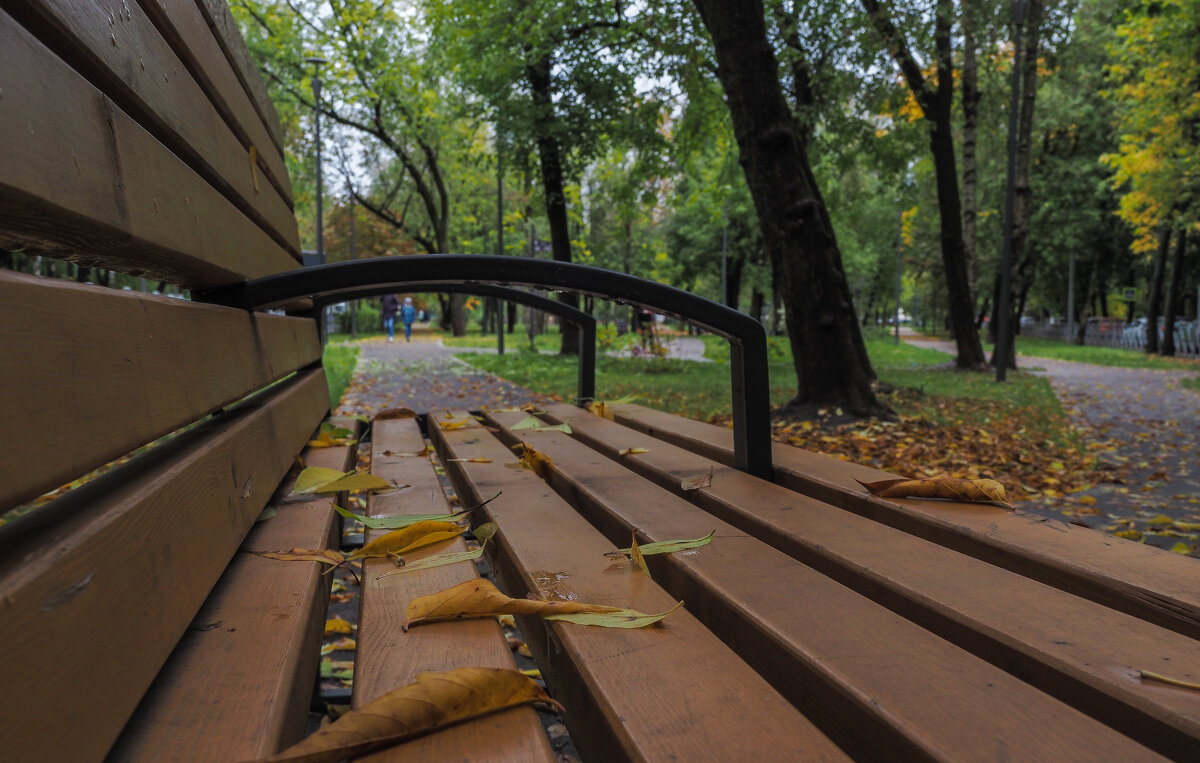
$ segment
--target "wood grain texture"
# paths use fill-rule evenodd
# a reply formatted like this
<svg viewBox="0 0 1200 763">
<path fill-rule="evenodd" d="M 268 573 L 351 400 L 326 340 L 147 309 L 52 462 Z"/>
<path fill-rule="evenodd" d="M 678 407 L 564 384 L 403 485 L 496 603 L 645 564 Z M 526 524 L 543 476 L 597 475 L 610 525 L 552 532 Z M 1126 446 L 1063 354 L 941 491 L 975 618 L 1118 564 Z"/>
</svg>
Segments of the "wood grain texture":
<svg viewBox="0 0 1200 763">
<path fill-rule="evenodd" d="M 854 479 L 869 481 L 897 477 L 890 473 L 779 443 L 772 449 L 776 481 L 792 490 L 1078 595 L 1200 640 L 1200 570 L 1195 560 L 1085 528 L 1020 512 L 1008 512 L 975 505 L 913 500 L 887 500 L 868 495 Z M 726 429 L 633 405 L 618 405 L 613 407 L 618 422 L 726 464 L 732 464 L 732 433 Z"/>
<path fill-rule="evenodd" d="M 622 534 L 632 525 L 652 537 L 668 512 L 660 506 L 683 500 L 679 495 L 659 499 L 620 496 L 621 485 L 631 482 L 614 475 L 613 458 L 661 487 L 676 493 L 814 569 L 1146 745 L 1167 756 L 1180 757 L 1200 747 L 1200 694 L 1164 691 L 1164 687 L 1137 679 L 1138 669 L 1171 670 L 1200 679 L 1200 642 L 831 506 L 727 467 L 718 467 L 710 487 L 685 493 L 679 490 L 680 479 L 708 471 L 710 460 L 569 406 L 549 406 L 550 419 L 569 422 L 579 443 L 554 434 L 539 435 L 537 443 L 558 442 L 558 448 L 546 447 L 576 505 L 587 504 L 604 516 L 623 516 Z M 1052 715 L 1039 710 L 1020 723 L 1031 732 Z M 622 458 L 620 450 L 638 446 L 650 448 L 648 453 Z M 954 723 L 982 731 L 985 723 Z M 498 422 L 511 423 L 509 414 L 493 414 Z M 688 527 L 663 528 L 664 533 L 686 532 Z M 726 573 L 721 580 L 738 582 L 739 576 Z"/>
<path fill-rule="evenodd" d="M 296 268 L 297 263 L 283 247 L 130 117 L 5 13 L 0 10 L 0 81 L 4 81 L 4 107 L 0 112 L 0 162 L 5 168 L 0 180 L 0 244 L 138 275 L 164 279 L 188 288 L 222 285 Z"/>
<path fill-rule="evenodd" d="M 226 0 L 194 0 L 227 58 L 234 68 L 238 78 L 267 129 L 277 152 L 283 154 L 283 137 L 278 114 L 269 95 L 267 88 L 248 49 Z"/>
<path fill-rule="evenodd" d="M 0 355 L 0 378 L 5 379 L 6 394 L 0 398 L 0 413 L 11 420 L 35 416 L 40 434 L 21 447 L 6 449 L 0 457 L 0 507 L 9 508 L 63 484 L 199 418 L 267 384 L 320 359 L 321 351 L 314 321 L 225 309 L 179 300 L 6 272 L 0 272 L 0 317 L 6 351 Z"/>
<path fill-rule="evenodd" d="M 162 28 L 173 36 L 166 40 L 139 4 L 105 0 L 89 4 L 62 0 L 33 0 L 13 8 L 14 15 L 46 45 L 255 221 L 294 256 L 299 257 L 299 238 L 290 204 L 265 177 L 255 178 L 249 151 L 252 143 L 236 123 L 228 124 L 214 104 L 214 96 L 224 106 L 217 90 L 206 91 L 193 75 L 206 74 L 190 54 L 189 44 L 199 47 L 204 38 L 216 44 L 193 3 L 173 3 L 181 10 L 190 8 L 200 27 L 180 30 L 194 35 L 186 45 L 169 25 L 165 13 L 157 13 Z M 284 163 L 271 149 L 261 155 L 272 177 L 287 173 Z M 226 62 L 222 56 L 207 62 L 215 77 Z M 190 15 L 180 12 L 177 20 L 186 20 Z M 230 73 L 237 93 L 243 92 Z M 267 140 L 265 130 L 258 130 L 262 140 Z"/>
<path fill-rule="evenodd" d="M 0 697 L 0 746 L 8 760 L 96 760 L 105 755 L 263 509 L 273 490 L 328 409 L 328 391 L 320 369 L 304 374 L 171 441 L 16 522 L 0 528 L 0 644 L 22 644 L 22 659 L 0 662 L 0 685 L 23 688 Z"/>
<path fill-rule="evenodd" d="M 597 760 L 740 760 L 760 758 L 764 749 L 770 759 L 842 759 L 843 753 L 745 663 L 684 609 L 680 609 L 657 627 L 634 630 L 605 629 L 526 619 L 520 625 L 556 697 L 566 705 L 568 725 L 584 758 Z M 471 503 L 502 489 L 504 494 L 480 510 L 499 525 L 496 567 L 509 593 L 520 596 L 527 590 L 547 597 L 631 608 L 644 612 L 662 612 L 675 605 L 675 598 L 641 575 L 613 574 L 613 561 L 603 555 L 616 548 L 531 472 L 512 468 L 512 452 L 477 425 L 449 431 L 431 428 L 431 434 L 443 456 L 492 458 L 493 463 L 447 463 L 447 470 L 463 500 Z M 748 753 L 747 744 L 759 752 Z"/>
<path fill-rule="evenodd" d="M 500 626 L 494 619 L 435 624 L 403 631 L 406 607 L 413 598 L 433 593 L 478 576 L 474 563 L 466 562 L 379 579 L 381 575 L 397 568 L 390 560 L 366 559 L 362 578 L 353 703 L 357 707 L 387 692 L 413 682 L 420 672 L 441 672 L 471 666 L 516 669 L 516 665 Z M 535 710 L 525 706 L 448 729 L 366 758 L 372 761 L 419 760 L 505 760 L 513 763 L 556 760 Z M 429 457 L 392 457 L 384 453 L 415 453 L 426 446 L 416 419 L 377 420 L 372 427 L 372 473 L 406 487 L 394 493 L 370 496 L 369 515 L 378 516 L 449 513 L 455 510 L 446 499 Z M 405 554 L 407 560 L 466 550 L 465 540 L 460 538 Z M 368 531 L 368 541 L 387 531 Z"/>
<path fill-rule="evenodd" d="M 183 3 L 170 0 L 148 0 L 144 6 L 173 50 L 187 65 L 192 75 L 208 95 L 214 106 L 244 147 L 255 146 L 259 168 L 276 189 L 290 209 L 293 202 L 285 159 L 242 81 L 242 75 L 257 77 L 257 71 L 242 73 L 224 52 L 222 39 L 217 38 L 205 15 L 196 3 Z M 295 240 L 295 249 L 299 249 L 298 236 Z M 296 228 L 293 220 L 290 228 Z"/>
</svg>

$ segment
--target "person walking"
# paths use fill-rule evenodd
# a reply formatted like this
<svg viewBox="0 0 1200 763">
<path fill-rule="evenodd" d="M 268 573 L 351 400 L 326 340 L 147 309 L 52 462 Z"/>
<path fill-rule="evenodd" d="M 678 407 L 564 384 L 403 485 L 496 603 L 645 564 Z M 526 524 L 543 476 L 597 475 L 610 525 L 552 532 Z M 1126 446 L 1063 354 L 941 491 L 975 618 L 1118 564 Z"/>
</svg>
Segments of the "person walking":
<svg viewBox="0 0 1200 763">
<path fill-rule="evenodd" d="M 393 294 L 387 294 L 382 299 L 382 318 L 385 329 L 387 333 L 387 342 L 394 342 L 395 319 L 400 303 L 398 297 Z"/>
<path fill-rule="evenodd" d="M 411 333 L 412 325 L 416 318 L 416 311 L 411 297 L 406 297 L 404 303 L 401 313 L 402 320 L 404 327 L 406 342 L 411 342 Z"/>
</svg>

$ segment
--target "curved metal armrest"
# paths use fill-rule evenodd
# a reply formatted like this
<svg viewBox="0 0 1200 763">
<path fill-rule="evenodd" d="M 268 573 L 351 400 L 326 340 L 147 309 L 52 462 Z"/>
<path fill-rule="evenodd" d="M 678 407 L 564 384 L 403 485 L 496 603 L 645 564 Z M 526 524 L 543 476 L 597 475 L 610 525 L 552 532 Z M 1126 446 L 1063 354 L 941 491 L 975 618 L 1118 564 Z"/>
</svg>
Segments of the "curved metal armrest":
<svg viewBox="0 0 1200 763">
<path fill-rule="evenodd" d="M 727 339 L 730 343 L 735 467 L 767 479 L 771 478 L 770 393 L 765 331 L 758 321 L 727 307 L 674 287 L 616 272 L 572 263 L 491 255 L 461 255 L 439 254 L 399 256 L 341 262 L 287 272 L 196 295 L 197 300 L 248 309 L 264 309 L 307 296 L 319 304 L 327 297 L 343 300 L 363 290 L 400 290 L 416 283 L 431 289 L 468 290 L 487 285 L 523 285 L 597 296 L 624 304 L 631 304 L 680 318 Z"/>
</svg>

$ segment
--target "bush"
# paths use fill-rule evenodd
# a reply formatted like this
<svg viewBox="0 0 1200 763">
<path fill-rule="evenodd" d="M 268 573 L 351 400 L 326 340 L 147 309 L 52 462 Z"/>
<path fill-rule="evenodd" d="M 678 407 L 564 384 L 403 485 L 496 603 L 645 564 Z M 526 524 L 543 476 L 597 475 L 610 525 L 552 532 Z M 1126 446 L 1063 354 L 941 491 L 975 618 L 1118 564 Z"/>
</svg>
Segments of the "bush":
<svg viewBox="0 0 1200 763">
<path fill-rule="evenodd" d="M 377 333 L 383 330 L 380 310 L 370 303 L 360 303 L 357 308 L 357 325 L 358 333 Z M 351 312 L 348 308 L 345 312 L 336 314 L 337 333 L 351 333 Z"/>
</svg>

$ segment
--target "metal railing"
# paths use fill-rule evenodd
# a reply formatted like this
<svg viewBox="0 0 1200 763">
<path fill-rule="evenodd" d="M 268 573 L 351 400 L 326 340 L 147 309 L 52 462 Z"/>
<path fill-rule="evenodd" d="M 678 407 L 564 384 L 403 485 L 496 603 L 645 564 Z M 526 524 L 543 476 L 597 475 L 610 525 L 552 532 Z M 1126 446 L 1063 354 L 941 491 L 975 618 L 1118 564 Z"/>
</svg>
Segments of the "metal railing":
<svg viewBox="0 0 1200 763">
<path fill-rule="evenodd" d="M 1147 342 L 1147 326 L 1143 323 L 1130 324 L 1120 319 L 1094 318 L 1087 323 L 1084 345 L 1139 350 L 1144 350 Z M 1195 321 L 1177 321 L 1173 333 L 1176 355 L 1188 357 L 1200 357 L 1200 332 Z M 1035 322 L 1023 324 L 1020 330 L 1022 335 L 1073 342 L 1076 337 L 1069 335 L 1066 322 Z M 1160 348 L 1164 337 L 1164 328 L 1161 324 L 1158 328 Z"/>
<path fill-rule="evenodd" d="M 233 286 L 194 295 L 197 300 L 246 309 L 266 309 L 304 298 L 312 298 L 315 304 L 352 299 L 359 296 L 411 289 L 412 284 L 422 284 L 422 288 L 471 291 L 480 287 L 521 285 L 591 295 L 648 309 L 683 320 L 722 337 L 730 342 L 731 391 L 734 435 L 734 466 L 764 479 L 771 479 L 770 385 L 765 331 L 759 322 L 735 310 L 674 287 L 612 271 L 559 261 L 489 255 L 434 254 L 397 256 L 328 264 L 269 276 Z"/>
</svg>

